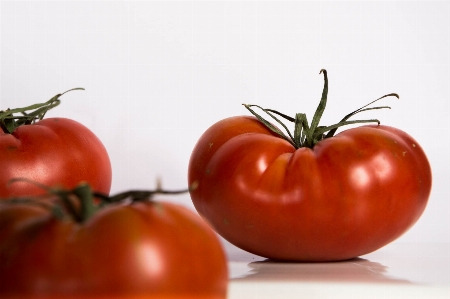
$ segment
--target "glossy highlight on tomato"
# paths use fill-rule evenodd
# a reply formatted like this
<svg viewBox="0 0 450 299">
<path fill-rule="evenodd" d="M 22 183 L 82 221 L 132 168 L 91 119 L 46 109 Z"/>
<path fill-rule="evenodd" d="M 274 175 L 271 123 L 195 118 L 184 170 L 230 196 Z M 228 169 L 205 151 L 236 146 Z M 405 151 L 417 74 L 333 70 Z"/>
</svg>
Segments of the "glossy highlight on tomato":
<svg viewBox="0 0 450 299">
<path fill-rule="evenodd" d="M 417 221 L 425 209 L 430 193 L 432 181 L 430 165 L 422 148 L 410 135 L 398 129 L 383 125 L 365 125 L 346 130 L 334 136 L 325 136 L 323 127 L 318 126 L 317 115 L 322 113 L 328 87 L 327 74 L 321 105 L 314 118 L 317 125 L 303 126 L 303 132 L 291 139 L 283 138 L 276 132 L 278 128 L 270 128 L 257 117 L 238 116 L 220 120 L 205 131 L 193 150 L 189 164 L 188 183 L 195 187 L 189 192 L 197 211 L 208 220 L 219 234 L 233 244 L 249 252 L 276 260 L 301 261 L 333 261 L 350 259 L 376 250 L 398 238 Z M 304 115 L 297 115 L 296 125 L 306 124 Z M 306 146 L 308 137 L 315 137 L 311 147 Z M 266 113 L 274 115 L 274 110 L 263 109 Z M 352 115 L 369 109 L 358 109 Z M 342 122 L 349 122 L 347 116 Z M 319 132 L 309 132 L 309 128 Z"/>
</svg>

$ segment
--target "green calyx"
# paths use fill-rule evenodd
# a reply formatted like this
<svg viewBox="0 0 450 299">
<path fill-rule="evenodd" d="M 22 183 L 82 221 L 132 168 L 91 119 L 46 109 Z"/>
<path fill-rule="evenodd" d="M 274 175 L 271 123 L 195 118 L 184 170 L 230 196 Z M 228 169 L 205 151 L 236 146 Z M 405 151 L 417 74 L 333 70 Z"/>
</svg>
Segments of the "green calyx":
<svg viewBox="0 0 450 299">
<path fill-rule="evenodd" d="M 74 88 L 62 93 L 56 95 L 46 102 L 32 105 L 25 107 L 13 109 L 8 109 L 4 111 L 0 111 L 0 126 L 4 133 L 11 134 L 14 130 L 20 126 L 25 125 L 31 124 L 43 119 L 46 113 L 51 109 L 59 105 L 60 103 L 60 97 L 64 94 L 70 91 L 77 90 L 84 90 L 84 88 Z M 18 113 L 21 115 L 14 115 Z"/>
<path fill-rule="evenodd" d="M 270 130 L 284 139 L 297 149 L 303 147 L 313 148 L 316 143 L 327 138 L 333 137 L 339 127 L 352 124 L 363 123 L 380 123 L 379 119 L 357 120 L 347 120 L 351 117 L 361 112 L 370 110 L 390 108 L 389 106 L 368 107 L 368 106 L 385 97 L 394 96 L 399 98 L 398 94 L 394 93 L 387 94 L 356 110 L 346 115 L 342 120 L 335 124 L 330 126 L 319 126 L 319 123 L 326 106 L 328 91 L 328 79 L 326 70 L 322 69 L 319 73 L 324 75 L 324 85 L 321 99 L 313 117 L 313 119 L 310 125 L 307 120 L 306 114 L 302 113 L 297 113 L 295 117 L 291 117 L 272 109 L 266 109 L 256 105 L 243 104 L 245 108 L 249 110 L 254 116 Z M 283 127 L 287 134 L 255 112 L 251 107 L 256 107 L 262 110 L 280 125 Z M 292 134 L 283 122 L 274 115 L 280 116 L 289 121 L 294 123 L 294 134 Z"/>
<path fill-rule="evenodd" d="M 10 183 L 21 182 L 25 182 L 30 183 L 46 191 L 42 196 L 22 197 L 4 199 L 0 199 L 0 204 L 30 204 L 40 206 L 51 211 L 54 217 L 60 219 L 71 219 L 79 223 L 82 223 L 89 219 L 103 208 L 112 204 L 126 202 L 133 202 L 151 200 L 154 195 L 161 194 L 180 194 L 188 192 L 188 190 L 177 190 L 173 191 L 163 190 L 158 182 L 156 190 L 135 190 L 123 192 L 112 196 L 99 192 L 94 191 L 88 183 L 82 182 L 72 189 L 67 189 L 55 187 L 50 187 L 25 178 L 10 179 Z M 54 200 L 50 203 L 45 200 L 50 198 Z"/>
</svg>

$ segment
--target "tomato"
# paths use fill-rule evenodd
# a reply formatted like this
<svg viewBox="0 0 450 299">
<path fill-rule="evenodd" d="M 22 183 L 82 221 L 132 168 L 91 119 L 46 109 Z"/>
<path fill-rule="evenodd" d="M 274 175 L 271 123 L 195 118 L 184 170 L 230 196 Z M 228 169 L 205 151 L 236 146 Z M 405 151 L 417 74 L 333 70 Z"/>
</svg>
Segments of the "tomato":
<svg viewBox="0 0 450 299">
<path fill-rule="evenodd" d="M 238 247 L 255 254 L 277 260 L 304 261 L 332 261 L 350 259 L 376 250 L 399 237 L 417 221 L 425 209 L 431 189 L 431 169 L 425 153 L 417 141 L 401 130 L 383 125 L 364 125 L 343 131 L 335 136 L 324 136 L 323 131 L 334 130 L 339 126 L 322 127 L 318 125 L 317 115 L 321 115 L 328 86 L 325 72 L 325 85 L 322 100 L 313 120 L 315 128 L 306 125 L 304 114 L 298 114 L 294 122 L 302 128 L 291 140 L 279 135 L 275 126 L 261 122 L 260 117 L 240 116 L 232 117 L 219 121 L 206 130 L 197 143 L 190 157 L 188 179 L 191 188 L 190 195 L 197 211 L 208 220 L 219 234 Z M 363 107 L 346 116 L 340 125 L 354 123 L 346 119 L 361 111 L 385 107 L 367 108 Z M 314 139 L 311 146 L 301 146 L 308 143 L 308 136 Z M 270 116 L 283 114 L 265 109 Z M 311 128 L 318 130 L 310 133 Z"/>
<path fill-rule="evenodd" d="M 40 111 L 41 115 L 30 113 L 28 121 L 16 124 L 12 119 L 12 114 L 5 111 L 1 113 L 0 123 L 3 130 L 0 130 L 0 198 L 13 196 L 32 195 L 44 192 L 34 185 L 23 183 L 9 184 L 10 179 L 20 177 L 30 179 L 50 186 L 57 185 L 68 188 L 73 188 L 82 181 L 86 181 L 96 190 L 106 193 L 110 191 L 112 176 L 111 165 L 108 154 L 104 146 L 97 136 L 86 127 L 76 121 L 65 118 L 52 118 L 42 119 L 44 112 Z M 59 95 L 51 99 L 52 108 Z M 17 123 L 21 118 L 17 116 Z M 35 120 L 40 116 L 40 121 Z"/>
<path fill-rule="evenodd" d="M 23 203 L 0 202 L 0 219 L 10 218 L 10 222 L 4 221 L 0 227 L 0 293 L 3 297 L 33 298 L 38 295 L 47 298 L 60 298 L 64 296 L 74 296 L 74 298 L 95 298 L 99 296 L 103 298 L 125 298 L 130 295 L 134 298 L 169 298 L 173 296 L 183 296 L 195 298 L 225 298 L 228 278 L 226 258 L 215 232 L 195 213 L 182 206 L 171 203 L 145 200 L 121 202 L 104 206 L 80 221 L 78 217 L 68 217 L 64 211 L 63 218 L 54 212 L 55 205 L 50 205 L 51 209 L 45 208 L 35 204 Z"/>
</svg>

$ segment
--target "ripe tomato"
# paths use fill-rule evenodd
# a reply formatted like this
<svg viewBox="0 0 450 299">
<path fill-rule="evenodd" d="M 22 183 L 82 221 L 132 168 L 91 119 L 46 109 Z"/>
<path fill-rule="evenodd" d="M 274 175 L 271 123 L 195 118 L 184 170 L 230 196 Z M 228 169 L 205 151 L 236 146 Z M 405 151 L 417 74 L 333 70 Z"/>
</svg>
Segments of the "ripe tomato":
<svg viewBox="0 0 450 299">
<path fill-rule="evenodd" d="M 33 185 L 24 183 L 9 184 L 10 179 L 20 177 L 30 179 L 50 186 L 57 185 L 69 188 L 73 188 L 82 181 L 88 182 L 94 189 L 108 194 L 111 186 L 112 174 L 111 165 L 107 151 L 99 139 L 87 128 L 76 121 L 64 118 L 52 118 L 42 119 L 44 113 L 58 104 L 59 94 L 48 102 L 37 105 L 37 107 L 46 111 L 39 110 L 39 114 L 29 113 L 27 121 L 18 122 L 23 118 L 13 116 L 10 111 L 19 111 L 23 112 L 25 108 L 3 111 L 0 114 L 0 122 L 2 130 L 0 130 L 0 198 L 15 196 L 42 194 L 42 190 Z M 43 104 L 51 104 L 48 108 Z M 36 106 L 31 106 L 26 108 L 35 108 Z"/>
<path fill-rule="evenodd" d="M 303 134 L 299 129 L 293 139 L 282 138 L 261 121 L 254 117 L 240 116 L 224 119 L 211 126 L 201 137 L 193 150 L 189 164 L 188 182 L 193 187 L 190 194 L 197 211 L 208 220 L 219 234 L 238 247 L 258 255 L 278 260 L 307 261 L 328 261 L 348 259 L 374 251 L 399 237 L 417 221 L 426 207 L 431 187 L 431 169 L 425 154 L 417 141 L 401 130 L 381 125 L 366 125 L 346 130 L 335 136 L 322 136 L 323 131 L 334 130 L 338 126 L 319 127 L 316 115 L 321 115 L 328 86 L 325 72 L 325 86 L 320 108 L 316 112 L 311 128 L 304 124 L 304 115 L 297 114 L 296 125 L 303 125 Z M 348 115 L 342 123 L 354 123 L 346 120 L 357 112 L 384 107 L 363 109 L 364 107 Z M 308 137 L 314 137 L 311 147 L 305 146 Z M 273 117 L 275 111 L 263 110 Z M 308 132 L 312 127 L 318 132 Z M 300 146 L 294 140 L 301 141 Z"/>
<path fill-rule="evenodd" d="M 126 298 L 130 295 L 134 298 L 169 298 L 173 296 L 183 296 L 195 298 L 225 298 L 228 278 L 226 258 L 216 234 L 198 215 L 181 206 L 172 203 L 140 200 L 106 205 L 82 220 L 77 217 L 71 218 L 66 215 L 57 217 L 60 213 L 50 211 L 35 204 L 23 203 L 0 202 L 0 219 L 11 219 L 2 221 L 0 228 L 0 293 L 2 297 L 33 298 L 40 296 L 47 298 L 60 298 L 64 296 L 74 296 L 74 298 L 117 298 Z M 53 210 L 57 206 L 50 204 Z"/>
</svg>

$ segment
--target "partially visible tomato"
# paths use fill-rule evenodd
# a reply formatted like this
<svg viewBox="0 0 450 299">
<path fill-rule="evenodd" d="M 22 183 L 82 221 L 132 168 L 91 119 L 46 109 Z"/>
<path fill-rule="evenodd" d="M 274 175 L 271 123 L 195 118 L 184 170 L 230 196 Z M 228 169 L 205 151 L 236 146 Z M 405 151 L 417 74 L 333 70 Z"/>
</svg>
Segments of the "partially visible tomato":
<svg viewBox="0 0 450 299">
<path fill-rule="evenodd" d="M 217 236 L 200 217 L 186 208 L 172 203 L 143 200 L 110 204 L 103 207 L 84 220 L 68 217 L 65 213 L 63 218 L 57 217 L 58 213 L 30 203 L 12 203 L 8 201 L 0 202 L 0 219 L 10 219 L 9 226 L 7 221 L 2 221 L 0 229 L 0 295 L 13 297 L 28 298 L 39 296 L 46 298 L 61 298 L 65 296 L 73 296 L 77 298 L 93 298 L 97 297 L 112 298 L 170 298 L 174 296 L 198 298 L 226 298 L 228 276 L 226 258 Z"/>
<path fill-rule="evenodd" d="M 52 118 L 42 119 L 46 111 L 57 105 L 61 95 L 57 95 L 49 101 L 45 103 L 19 109 L 0 111 L 0 198 L 15 196 L 43 194 L 42 190 L 32 184 L 22 183 L 8 184 L 12 178 L 26 178 L 50 186 L 56 185 L 67 188 L 73 188 L 82 181 L 88 182 L 94 189 L 108 194 L 111 186 L 112 174 L 111 165 L 108 154 L 104 146 L 97 136 L 85 126 L 73 120 L 65 118 Z M 27 112 L 27 118 L 25 122 L 21 116 L 13 115 L 18 111 Z M 37 109 L 30 113 L 27 108 Z"/>
<path fill-rule="evenodd" d="M 292 137 L 279 134 L 279 129 L 259 117 L 240 116 L 232 117 L 216 122 L 202 135 L 193 150 L 189 164 L 188 182 L 193 188 L 190 193 L 197 211 L 210 222 L 219 234 L 238 247 L 258 255 L 278 260 L 305 261 L 329 261 L 350 259 L 374 251 L 399 237 L 417 221 L 425 209 L 431 190 L 431 169 L 426 156 L 419 143 L 406 133 L 392 127 L 377 125 L 362 126 L 346 130 L 335 136 L 331 134 L 323 135 L 328 131 L 334 132 L 338 126 L 322 127 L 317 125 L 325 106 L 328 87 L 326 73 L 322 100 L 309 128 L 303 113 L 289 120 L 295 121 L 296 129 Z M 365 106 L 347 115 L 338 125 L 353 123 L 347 119 L 357 113 L 370 109 Z M 283 115 L 272 110 L 262 109 L 270 115 Z"/>
</svg>

